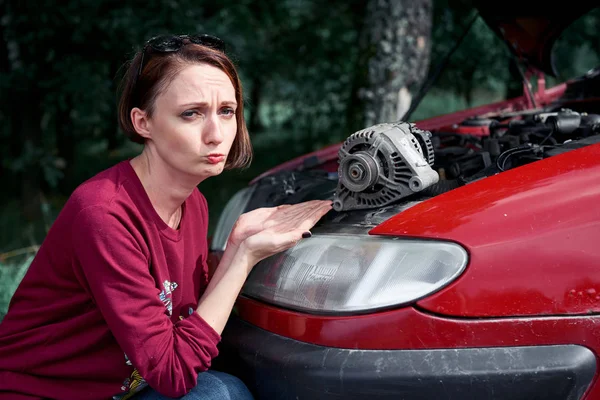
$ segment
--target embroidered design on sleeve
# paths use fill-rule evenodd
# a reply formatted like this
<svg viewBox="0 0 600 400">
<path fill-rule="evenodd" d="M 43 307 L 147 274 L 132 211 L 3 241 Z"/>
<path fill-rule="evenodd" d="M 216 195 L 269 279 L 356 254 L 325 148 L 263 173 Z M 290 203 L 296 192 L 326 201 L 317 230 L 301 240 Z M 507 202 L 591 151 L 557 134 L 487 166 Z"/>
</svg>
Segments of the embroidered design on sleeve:
<svg viewBox="0 0 600 400">
<path fill-rule="evenodd" d="M 159 297 L 165 306 L 170 317 L 172 314 L 172 293 L 179 285 L 175 282 L 171 282 L 166 279 L 163 284 L 164 289 L 160 292 Z"/>
<path fill-rule="evenodd" d="M 120 390 L 126 393 L 119 395 L 113 396 L 113 400 L 126 400 L 131 398 L 134 394 L 138 393 L 148 385 L 144 378 L 140 374 L 137 369 L 135 369 L 130 376 L 124 380 Z M 124 354 L 127 366 L 133 366 L 126 354 Z"/>
<path fill-rule="evenodd" d="M 143 389 L 148 386 L 147 382 L 145 380 L 140 374 L 136 368 L 131 375 L 123 381 L 121 388 L 124 393 L 120 395 L 113 396 L 113 400 L 125 400 L 130 398 L 135 394 L 139 392 Z M 163 289 L 159 294 L 159 298 L 163 303 L 167 311 L 169 316 L 171 316 L 173 307 L 172 300 L 172 293 L 179 285 L 175 282 L 171 282 L 166 279 L 163 283 Z M 131 366 L 133 365 L 125 353 L 125 357 L 126 365 Z"/>
</svg>

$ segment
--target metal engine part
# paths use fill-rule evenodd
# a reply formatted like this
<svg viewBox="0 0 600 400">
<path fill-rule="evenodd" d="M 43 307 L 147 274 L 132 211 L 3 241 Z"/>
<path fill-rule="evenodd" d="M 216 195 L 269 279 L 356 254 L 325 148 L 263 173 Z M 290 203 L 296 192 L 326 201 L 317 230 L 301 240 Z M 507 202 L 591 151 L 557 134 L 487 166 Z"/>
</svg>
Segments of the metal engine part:
<svg viewBox="0 0 600 400">
<path fill-rule="evenodd" d="M 420 191 L 438 182 L 439 176 L 431 167 L 434 161 L 434 155 L 430 132 L 418 129 L 414 124 L 403 122 L 395 122 L 376 125 L 357 132 L 348 137 L 338 152 L 339 160 L 338 174 L 339 180 L 333 200 L 333 208 L 337 211 L 372 208 L 383 206 Z"/>
</svg>

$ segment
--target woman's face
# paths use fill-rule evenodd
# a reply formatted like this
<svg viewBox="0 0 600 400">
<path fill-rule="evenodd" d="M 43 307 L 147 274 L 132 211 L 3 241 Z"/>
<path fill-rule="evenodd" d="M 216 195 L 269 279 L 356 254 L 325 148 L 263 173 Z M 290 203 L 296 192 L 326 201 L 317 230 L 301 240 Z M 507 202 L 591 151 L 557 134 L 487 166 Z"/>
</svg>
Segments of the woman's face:
<svg viewBox="0 0 600 400">
<path fill-rule="evenodd" d="M 146 143 L 170 168 L 202 180 L 208 177 L 217 175 L 222 172 L 237 131 L 236 112 L 237 106 L 234 88 L 229 78 L 221 69 L 205 64 L 193 64 L 183 68 L 163 92 L 157 96 L 153 115 L 148 121 L 147 126 L 150 138 Z"/>
</svg>

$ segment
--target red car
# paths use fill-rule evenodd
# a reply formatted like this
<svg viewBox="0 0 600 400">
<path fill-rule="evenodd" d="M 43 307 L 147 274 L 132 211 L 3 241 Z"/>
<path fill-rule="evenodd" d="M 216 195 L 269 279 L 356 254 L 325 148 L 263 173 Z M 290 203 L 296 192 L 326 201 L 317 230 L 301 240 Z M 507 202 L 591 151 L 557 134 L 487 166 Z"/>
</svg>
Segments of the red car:
<svg viewBox="0 0 600 400">
<path fill-rule="evenodd" d="M 351 135 L 344 143 L 295 159 L 261 175 L 233 197 L 223 213 L 211 244 L 213 263 L 222 254 L 231 226 L 240 214 L 251 209 L 314 199 L 333 199 L 335 208 L 295 248 L 259 263 L 248 278 L 223 337 L 220 361 L 243 379 L 260 399 L 600 399 L 597 366 L 600 348 L 600 68 L 552 88 L 545 88 L 544 72 L 552 72 L 550 49 L 561 30 L 584 13 L 584 7 L 571 1 L 560 13 L 534 17 L 506 4 L 481 9 L 482 18 L 505 40 L 539 81 L 535 91 L 526 86 L 521 97 L 409 124 L 400 122 L 377 125 Z"/>
</svg>

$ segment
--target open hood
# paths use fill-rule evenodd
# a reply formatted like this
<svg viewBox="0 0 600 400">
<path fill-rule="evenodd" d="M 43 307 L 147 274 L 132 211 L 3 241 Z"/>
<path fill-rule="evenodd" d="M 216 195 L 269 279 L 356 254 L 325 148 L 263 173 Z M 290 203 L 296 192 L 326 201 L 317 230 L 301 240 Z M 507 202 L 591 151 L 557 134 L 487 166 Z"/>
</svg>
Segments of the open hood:
<svg viewBox="0 0 600 400">
<path fill-rule="evenodd" d="M 569 25 L 589 10 L 594 9 L 593 2 L 574 0 L 563 4 L 559 7 L 551 7 L 548 1 L 533 0 L 524 2 L 511 0 L 499 2 L 492 2 L 484 0 L 475 0 L 474 3 L 483 19 L 508 45 L 511 51 L 522 61 L 527 65 L 552 76 L 557 76 L 552 59 L 552 48 L 556 40 Z"/>
</svg>

